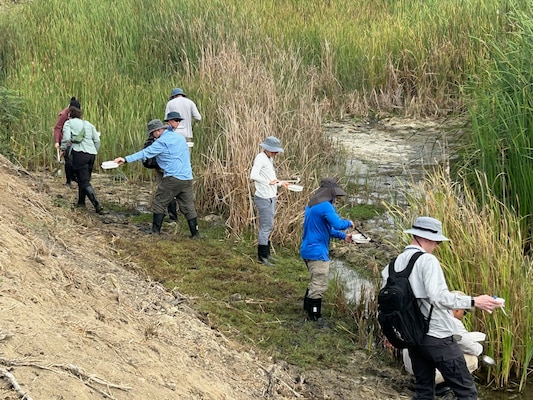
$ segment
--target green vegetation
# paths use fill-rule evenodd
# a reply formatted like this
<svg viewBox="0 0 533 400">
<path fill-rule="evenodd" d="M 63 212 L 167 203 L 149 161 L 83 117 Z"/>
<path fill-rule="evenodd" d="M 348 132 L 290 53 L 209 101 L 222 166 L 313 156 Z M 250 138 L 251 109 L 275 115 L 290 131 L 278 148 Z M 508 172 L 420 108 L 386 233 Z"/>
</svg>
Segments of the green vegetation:
<svg viewBox="0 0 533 400">
<path fill-rule="evenodd" d="M 331 321 L 329 330 L 317 330 L 314 323 L 306 322 L 302 307 L 303 297 L 308 281 L 307 269 L 296 252 L 281 247 L 273 249 L 277 258 L 276 267 L 267 267 L 257 262 L 256 248 L 250 239 L 240 240 L 226 240 L 223 225 L 201 221 L 200 230 L 206 237 L 199 242 L 188 239 L 188 228 L 182 218 L 177 225 L 165 224 L 163 231 L 168 234 L 155 237 L 149 236 L 133 239 L 121 240 L 115 243 L 121 256 L 135 262 L 152 277 L 165 285 L 168 289 L 185 296 L 205 321 L 218 330 L 248 346 L 258 346 L 274 357 L 302 367 L 335 367 L 347 364 L 355 348 L 367 347 L 373 336 L 367 337 L 368 322 L 364 317 L 364 307 L 348 304 L 344 298 L 342 284 L 333 280 L 324 300 L 324 315 Z"/>
<path fill-rule="evenodd" d="M 176 245 L 176 238 L 135 248 L 134 243 L 121 244 L 151 273 L 171 288 L 175 286 L 193 298 L 219 329 L 265 348 L 297 364 L 319 360 L 335 363 L 355 344 L 366 347 L 373 336 L 375 308 L 371 300 L 361 299 L 357 306 L 343 304 L 342 289 L 335 282 L 324 307 L 338 323 L 329 338 L 304 326 L 288 335 L 285 327 L 298 327 L 302 319 L 299 295 L 305 286 L 305 272 L 293 251 L 299 242 L 303 207 L 323 175 L 344 176 L 344 156 L 324 136 L 320 127 L 323 120 L 395 112 L 411 116 L 439 116 L 471 112 L 474 142 L 461 172 L 476 189 L 473 196 L 468 185 L 438 178 L 420 191 L 429 197 L 413 199 L 412 213 L 431 214 L 444 220 L 447 234 L 454 238 L 453 247 L 440 250 L 451 284 L 471 293 L 493 292 L 507 299 L 510 318 L 498 314 L 481 316 L 479 329 L 500 334 L 488 343 L 491 353 L 503 361 L 487 377 L 501 387 L 518 378 L 523 388 L 532 354 L 530 305 L 531 290 L 528 252 L 531 240 L 532 135 L 530 54 L 533 46 L 530 4 L 518 1 L 361 0 L 357 2 L 329 1 L 216 0 L 208 2 L 196 0 L 148 0 L 86 1 L 35 0 L 0 9 L 0 83 L 2 152 L 28 169 L 56 169 L 51 133 L 58 113 L 73 95 L 80 99 L 86 116 L 102 133 L 102 146 L 97 163 L 141 149 L 147 121 L 162 115 L 171 88 L 181 86 L 199 107 L 204 119 L 195 131 L 195 145 L 192 152 L 198 209 L 204 214 L 223 214 L 224 226 L 201 250 L 198 244 Z M 300 177 L 305 188 L 303 195 L 280 191 L 279 209 L 273 241 L 285 247 L 279 269 L 265 273 L 248 250 L 255 224 L 249 168 L 264 136 L 277 135 L 287 151 L 277 159 L 278 176 L 283 179 Z M 303 343 L 310 338 L 327 341 L 336 350 L 317 354 Z M 150 178 L 139 163 L 121 168 L 131 181 Z M 405 222 L 411 216 L 395 210 Z"/>
<path fill-rule="evenodd" d="M 479 206 L 474 191 L 465 183 L 453 183 L 448 175 L 442 173 L 431 176 L 410 200 L 411 207 L 407 209 L 393 208 L 391 210 L 400 227 L 408 227 L 418 215 L 430 215 L 442 220 L 444 232 L 452 241 L 438 247 L 435 254 L 441 261 L 449 287 L 474 295 L 486 294 L 499 296 L 506 300 L 505 312 L 496 309 L 492 315 L 478 310 L 469 328 L 487 333 L 487 339 L 484 343 L 484 352 L 499 361 L 495 367 L 490 369 L 486 379 L 488 383 L 493 381 L 498 387 L 506 387 L 513 381 L 519 381 L 521 390 L 525 385 L 533 355 L 533 315 L 531 311 L 533 306 L 532 263 L 530 255 L 524 256 L 523 241 L 520 227 L 521 221 L 514 211 L 502 205 L 494 195 L 487 194 L 484 205 Z M 486 181 L 480 181 L 478 185 L 490 194 Z"/>
</svg>

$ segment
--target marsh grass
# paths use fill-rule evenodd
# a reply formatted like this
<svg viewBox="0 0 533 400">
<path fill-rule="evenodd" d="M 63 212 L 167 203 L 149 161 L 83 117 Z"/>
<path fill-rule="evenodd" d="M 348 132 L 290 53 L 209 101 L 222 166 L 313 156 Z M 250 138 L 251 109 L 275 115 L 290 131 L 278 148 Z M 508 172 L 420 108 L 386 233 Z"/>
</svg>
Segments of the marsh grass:
<svg viewBox="0 0 533 400">
<path fill-rule="evenodd" d="M 238 237 L 255 221 L 250 200 L 252 187 L 247 175 L 260 141 L 270 134 L 278 136 L 288 151 L 277 161 L 280 177 L 300 176 L 306 189 L 299 198 L 289 196 L 282 200 L 274 240 L 284 243 L 289 242 L 298 216 L 290 210 L 300 210 L 319 179 L 334 166 L 341 176 L 333 146 L 324 139 L 320 126 L 324 119 L 353 113 L 364 114 L 370 110 L 399 111 L 412 115 L 433 115 L 463 109 L 458 87 L 466 72 L 484 62 L 484 47 L 473 37 L 483 37 L 485 32 L 498 33 L 505 21 L 498 17 L 498 1 L 487 1 L 475 6 L 467 2 L 398 2 L 378 1 L 317 3 L 309 0 L 289 3 L 245 1 L 232 2 L 187 0 L 178 4 L 174 0 L 148 1 L 122 0 L 113 2 L 74 0 L 66 7 L 58 0 L 38 0 L 8 9 L 0 19 L 2 81 L 18 91 L 28 105 L 31 118 L 24 119 L 11 133 L 13 152 L 23 165 L 30 168 L 52 168 L 54 161 L 51 133 L 57 115 L 73 94 L 80 99 L 87 118 L 102 132 L 102 146 L 96 163 L 136 151 L 142 147 L 146 122 L 155 117 L 161 118 L 171 87 L 180 86 L 196 101 L 204 120 L 195 130 L 195 145 L 192 155 L 199 208 L 205 213 L 222 211 L 227 217 L 228 232 Z M 130 179 L 149 179 L 150 174 L 138 163 L 123 169 Z"/>
<path fill-rule="evenodd" d="M 480 175 L 478 184 L 485 192 L 483 205 L 479 205 L 478 198 L 465 181 L 453 182 L 446 173 L 440 172 L 427 178 L 409 198 L 410 206 L 408 210 L 397 207 L 390 208 L 401 229 L 410 225 L 416 216 L 429 215 L 441 220 L 445 235 L 451 239 L 450 243 L 439 247 L 435 253 L 441 263 L 450 289 L 457 289 L 473 295 L 487 294 L 501 297 L 506 300 L 505 311 L 496 310 L 491 314 L 476 310 L 467 324 L 470 329 L 484 332 L 488 335 L 484 345 L 484 352 L 497 360 L 496 366 L 488 370 L 486 380 L 500 387 L 506 387 L 513 381 L 518 381 L 521 391 L 526 382 L 533 353 L 533 340 L 531 333 L 533 326 L 533 317 L 530 311 L 533 306 L 531 279 L 533 272 L 531 259 L 523 254 L 523 239 L 520 227 L 522 219 L 493 195 L 485 177 Z"/>
</svg>

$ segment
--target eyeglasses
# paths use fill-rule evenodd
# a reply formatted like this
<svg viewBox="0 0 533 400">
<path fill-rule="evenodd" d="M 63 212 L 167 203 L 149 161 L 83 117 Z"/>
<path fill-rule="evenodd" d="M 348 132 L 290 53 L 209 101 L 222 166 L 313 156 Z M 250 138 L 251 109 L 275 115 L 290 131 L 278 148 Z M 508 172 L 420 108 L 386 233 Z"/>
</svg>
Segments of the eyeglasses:
<svg viewBox="0 0 533 400">
<path fill-rule="evenodd" d="M 463 315 L 465 315 L 465 316 L 470 312 L 466 309 L 463 309 L 464 313 Z"/>
</svg>

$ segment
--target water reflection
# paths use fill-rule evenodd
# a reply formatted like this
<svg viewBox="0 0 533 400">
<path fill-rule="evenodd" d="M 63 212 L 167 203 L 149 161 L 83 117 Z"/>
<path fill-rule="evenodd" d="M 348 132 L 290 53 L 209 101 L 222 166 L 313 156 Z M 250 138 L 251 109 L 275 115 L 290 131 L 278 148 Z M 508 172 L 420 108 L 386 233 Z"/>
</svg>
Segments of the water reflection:
<svg viewBox="0 0 533 400">
<path fill-rule="evenodd" d="M 341 282 L 345 288 L 345 297 L 348 302 L 357 303 L 363 294 L 365 299 L 374 298 L 375 294 L 375 288 L 372 282 L 360 276 L 355 270 L 348 268 L 344 262 L 340 260 L 332 260 L 330 263 L 330 279 L 335 279 Z"/>
</svg>

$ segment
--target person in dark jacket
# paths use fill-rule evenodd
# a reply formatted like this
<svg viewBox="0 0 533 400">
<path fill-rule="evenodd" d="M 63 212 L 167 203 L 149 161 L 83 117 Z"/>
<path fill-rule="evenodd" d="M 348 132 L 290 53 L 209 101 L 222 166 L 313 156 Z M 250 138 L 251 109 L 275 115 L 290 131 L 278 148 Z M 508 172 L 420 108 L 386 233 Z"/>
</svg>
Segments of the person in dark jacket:
<svg viewBox="0 0 533 400">
<path fill-rule="evenodd" d="M 317 321 L 320 328 L 326 323 L 321 316 L 322 298 L 328 286 L 329 266 L 329 246 L 331 238 L 342 240 L 348 243 L 352 243 L 352 236 L 342 232 L 354 226 L 352 221 L 340 218 L 334 206 L 336 198 L 340 196 L 346 196 L 346 192 L 331 178 L 326 178 L 321 181 L 319 189 L 314 193 L 305 209 L 302 242 L 300 248 L 300 254 L 308 269 L 310 278 L 304 299 L 304 309 L 307 313 L 309 321 Z"/>
<path fill-rule="evenodd" d="M 147 138 L 142 148 L 146 148 L 153 144 L 156 139 L 153 134 L 155 130 L 156 132 L 162 124 L 160 120 L 156 119 L 149 122 L 148 124 L 147 131 Z M 156 157 L 152 157 L 143 161 L 143 167 L 154 170 L 156 175 L 156 183 L 158 186 L 163 177 L 163 171 L 158 165 Z M 169 218 L 172 221 L 177 222 L 178 218 L 177 209 L 177 204 L 176 199 L 173 199 L 169 205 L 167 209 Z"/>
</svg>

